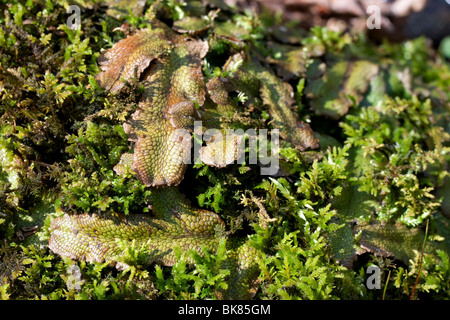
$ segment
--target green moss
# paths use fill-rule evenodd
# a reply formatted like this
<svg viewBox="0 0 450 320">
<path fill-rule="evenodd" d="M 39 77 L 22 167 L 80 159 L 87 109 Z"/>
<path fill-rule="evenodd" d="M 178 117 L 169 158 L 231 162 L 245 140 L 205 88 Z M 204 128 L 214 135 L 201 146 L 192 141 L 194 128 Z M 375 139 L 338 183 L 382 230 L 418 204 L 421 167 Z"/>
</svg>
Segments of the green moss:
<svg viewBox="0 0 450 320">
<path fill-rule="evenodd" d="M 382 299 L 382 290 L 369 290 L 365 285 L 367 266 L 375 264 L 382 268 L 382 287 L 386 285 L 386 299 L 408 299 L 417 278 L 420 261 L 420 246 L 396 249 L 386 240 L 377 245 L 380 233 L 369 231 L 388 226 L 383 231 L 422 233 L 428 220 L 430 229 L 415 297 L 421 299 L 446 299 L 450 290 L 448 196 L 450 152 L 450 69 L 445 57 L 428 46 L 426 39 L 420 38 L 397 44 L 385 42 L 376 46 L 364 35 L 340 34 L 319 26 L 305 31 L 286 23 L 281 45 L 277 29 L 267 17 L 238 12 L 214 1 L 206 1 L 211 9 L 223 6 L 216 18 L 199 1 L 186 5 L 177 1 L 149 2 L 142 11 L 122 12 L 117 18 L 113 7 L 102 7 L 95 3 L 83 3 L 82 29 L 78 30 L 67 28 L 66 2 L 14 0 L 0 5 L 0 240 L 0 299 L 213 299 L 229 285 L 230 273 L 225 261 L 230 258 L 230 244 L 220 243 L 217 253 L 177 252 L 178 262 L 172 267 L 140 264 L 140 251 L 129 248 L 127 259 L 136 262 L 128 271 L 119 271 L 106 264 L 78 262 L 52 254 L 46 246 L 50 221 L 64 213 L 150 213 L 150 192 L 130 173 L 120 177 L 114 170 L 122 154 L 132 151 L 122 125 L 136 109 L 143 89 L 137 82 L 127 84 L 128 94 L 112 95 L 100 89 L 94 78 L 100 71 L 97 60 L 102 50 L 108 48 L 134 30 L 150 26 L 149 18 L 156 16 L 209 42 L 209 53 L 204 57 L 203 72 L 206 80 L 220 77 L 237 81 L 232 89 L 226 88 L 228 106 L 216 126 L 272 128 L 277 126 L 266 103 L 274 108 L 278 101 L 268 87 L 261 86 L 267 97 L 261 100 L 260 83 L 248 76 L 249 64 L 226 64 L 228 58 L 244 50 L 263 62 L 261 68 L 252 70 L 279 86 L 282 81 L 289 81 L 293 93 L 288 105 L 295 117 L 309 124 L 321 142 L 315 151 L 299 150 L 289 143 L 289 133 L 282 140 L 280 152 L 282 170 L 274 177 L 259 176 L 259 165 L 247 164 L 220 169 L 201 165 L 189 166 L 180 188 L 195 204 L 220 214 L 230 234 L 247 237 L 252 248 L 260 253 L 256 299 Z M 17 236 L 22 227 L 39 226 L 39 231 L 21 241 Z M 200 110 L 208 115 L 221 114 L 207 100 Z M 82 276 L 74 280 L 68 270 L 74 270 L 73 263 L 79 268 Z M 126 20 L 131 27 L 118 29 Z"/>
</svg>

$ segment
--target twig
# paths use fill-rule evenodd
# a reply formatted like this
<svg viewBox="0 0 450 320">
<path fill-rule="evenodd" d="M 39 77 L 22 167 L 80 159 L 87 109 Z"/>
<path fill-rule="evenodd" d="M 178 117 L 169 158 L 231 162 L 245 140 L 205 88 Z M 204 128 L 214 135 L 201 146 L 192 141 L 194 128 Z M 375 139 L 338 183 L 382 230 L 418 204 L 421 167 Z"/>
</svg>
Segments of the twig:
<svg viewBox="0 0 450 320">
<path fill-rule="evenodd" d="M 382 298 L 382 300 L 385 300 L 385 295 L 388 283 L 389 283 L 390 275 L 391 275 L 391 271 L 390 269 L 388 275 L 385 286 L 384 287 Z"/>
<path fill-rule="evenodd" d="M 429 220 L 427 220 L 426 229 L 424 238 L 422 246 L 419 269 L 418 268 L 418 273 L 415 284 L 412 291 L 410 298 L 410 300 L 412 300 L 415 292 L 416 286 L 417 286 L 420 275 L 422 265 L 423 261 L 424 249 L 427 236 L 428 230 Z"/>
</svg>

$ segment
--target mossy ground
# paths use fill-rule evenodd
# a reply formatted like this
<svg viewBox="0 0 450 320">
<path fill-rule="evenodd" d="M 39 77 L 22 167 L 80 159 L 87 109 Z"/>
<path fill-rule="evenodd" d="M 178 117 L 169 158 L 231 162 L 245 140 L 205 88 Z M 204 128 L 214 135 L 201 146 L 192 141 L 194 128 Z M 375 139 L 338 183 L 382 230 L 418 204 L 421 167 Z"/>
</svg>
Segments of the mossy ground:
<svg viewBox="0 0 450 320">
<path fill-rule="evenodd" d="M 228 166 L 224 170 L 196 164 L 189 168 L 180 188 L 194 204 L 220 214 L 232 232 L 248 235 L 252 246 L 264 253 L 260 262 L 260 284 L 255 299 L 409 299 L 418 275 L 421 257 L 419 248 L 409 261 L 365 252 L 357 245 L 360 235 L 349 232 L 347 223 L 376 221 L 386 224 L 399 223 L 411 228 L 427 229 L 427 242 L 439 244 L 439 251 L 424 255 L 415 295 L 415 299 L 448 299 L 450 291 L 449 232 L 450 202 L 449 152 L 450 148 L 450 68 L 448 60 L 421 38 L 398 43 L 374 43 L 364 35 L 339 34 L 320 27 L 301 31 L 295 45 L 315 52 L 290 67 L 280 63 L 286 52 L 267 43 L 277 40 L 276 27 L 281 23 L 268 14 L 232 13 L 223 10 L 230 17 L 220 25 L 226 34 L 234 24 L 240 27 L 234 32 L 269 58 L 275 70 L 292 71 L 287 77 L 295 92 L 299 118 L 310 123 L 320 140 L 320 149 L 301 153 L 288 143 L 282 144 L 280 152 L 285 175 L 281 177 L 260 176 L 257 165 Z M 96 60 L 100 53 L 134 30 L 147 27 L 153 1 L 147 1 L 143 15 L 130 14 L 119 19 L 106 14 L 107 7 L 98 1 L 83 3 L 81 30 L 71 30 L 67 25 L 69 1 L 22 1 L 0 2 L 0 240 L 0 298 L 6 299 L 214 299 L 214 291 L 227 285 L 224 281 L 227 271 L 219 267 L 227 251 L 223 245 L 216 254 L 195 255 L 196 266 L 188 266 L 182 258 L 173 268 L 136 265 L 126 271 L 118 271 L 107 264 L 76 262 L 53 254 L 46 248 L 50 220 L 64 213 L 140 213 L 149 211 L 148 190 L 132 176 L 120 177 L 112 169 L 130 147 L 121 125 L 136 108 L 141 89 L 138 84 L 130 84 L 133 94 L 114 96 L 100 89 L 93 77 L 100 71 Z M 185 7 L 178 1 L 162 1 L 157 14 L 169 25 L 201 10 L 196 1 Z M 377 74 L 365 89 L 352 84 L 349 72 L 339 75 L 339 67 L 356 72 L 362 64 L 348 66 L 351 61 L 364 60 L 377 65 Z M 223 63 L 224 43 L 218 42 L 204 69 L 205 74 L 219 72 Z M 372 265 L 380 266 L 381 289 L 368 290 L 366 269 Z M 252 124 L 267 118 L 267 113 L 261 110 L 256 121 L 253 114 L 240 113 L 242 122 Z M 80 267 L 81 277 L 74 282 L 68 270 L 73 263 Z M 27 228 L 38 225 L 40 231 L 26 238 Z M 129 251 L 130 260 L 139 261 L 138 253 Z M 325 102 L 333 101 L 331 109 L 321 109 Z M 340 263 L 347 259 L 352 262 L 346 267 Z M 295 69 L 301 62 L 304 69 Z M 300 31 L 293 29 L 291 36 Z"/>
</svg>

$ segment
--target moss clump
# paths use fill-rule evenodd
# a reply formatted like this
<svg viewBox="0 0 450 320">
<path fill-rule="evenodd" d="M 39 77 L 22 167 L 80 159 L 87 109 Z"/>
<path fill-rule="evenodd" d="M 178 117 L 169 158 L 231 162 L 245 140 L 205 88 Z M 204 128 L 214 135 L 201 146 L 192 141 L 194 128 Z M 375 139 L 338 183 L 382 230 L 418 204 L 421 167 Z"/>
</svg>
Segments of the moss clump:
<svg viewBox="0 0 450 320">
<path fill-rule="evenodd" d="M 429 224 L 421 273 L 415 293 L 418 299 L 442 299 L 448 296 L 450 272 L 448 257 L 450 244 L 448 203 L 450 132 L 450 71 L 448 61 L 420 38 L 396 44 L 386 42 L 376 45 L 364 35 L 340 34 L 321 27 L 300 31 L 288 25 L 282 37 L 270 16 L 237 12 L 224 6 L 219 14 L 213 14 L 218 5 L 209 0 L 206 4 L 150 1 L 142 10 L 117 17 L 110 16 L 103 5 L 84 4 L 81 29 L 73 30 L 67 27 L 67 4 L 47 1 L 11 1 L 0 5 L 0 239 L 4 239 L 0 251 L 0 294 L 2 299 L 57 299 L 214 298 L 214 291 L 226 288 L 228 271 L 220 266 L 227 256 L 227 248 L 222 246 L 217 254 L 194 255 L 195 266 L 188 266 L 182 256 L 172 268 L 136 264 L 127 271 L 118 271 L 105 264 L 76 262 L 52 254 L 46 247 L 50 220 L 65 213 L 147 212 L 149 192 L 130 174 L 124 177 L 115 174 L 113 168 L 130 147 L 121 126 L 136 109 L 142 90 L 138 82 L 128 83 L 128 94 L 111 95 L 100 89 L 94 78 L 101 71 L 96 61 L 101 52 L 137 29 L 148 27 L 150 18 L 155 16 L 181 32 L 188 32 L 208 41 L 210 49 L 204 60 L 203 73 L 207 80 L 220 76 L 232 78 L 241 65 L 226 66 L 227 59 L 245 49 L 266 62 L 262 65 L 293 88 L 291 107 L 298 116 L 298 120 L 309 124 L 320 141 L 320 147 L 312 151 L 299 150 L 284 136 L 280 151 L 281 170 L 276 177 L 259 176 L 259 166 L 247 164 L 219 169 L 200 164 L 188 167 L 180 189 L 201 207 L 219 213 L 231 232 L 249 237 L 250 245 L 260 252 L 258 290 L 254 299 L 382 299 L 382 290 L 369 290 L 365 285 L 365 269 L 374 263 L 382 269 L 382 286 L 386 286 L 386 299 L 408 299 L 417 278 L 425 226 Z M 223 113 L 219 123 L 270 128 L 276 127 L 254 88 L 231 89 L 227 100 L 238 112 Z M 407 248 L 408 256 L 373 244 L 379 233 L 370 238 L 362 230 L 381 228 L 386 225 L 397 233 L 406 229 L 421 237 Z M 129 260 L 139 261 L 139 252 L 129 250 Z M 69 274 L 74 262 L 81 272 Z"/>
</svg>

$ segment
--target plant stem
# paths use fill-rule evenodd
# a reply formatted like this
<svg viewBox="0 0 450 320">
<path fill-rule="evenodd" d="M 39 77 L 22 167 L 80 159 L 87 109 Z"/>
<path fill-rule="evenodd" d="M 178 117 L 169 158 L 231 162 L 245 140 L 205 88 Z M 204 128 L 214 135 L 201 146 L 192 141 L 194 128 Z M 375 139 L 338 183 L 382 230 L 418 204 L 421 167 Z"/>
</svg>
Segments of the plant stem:
<svg viewBox="0 0 450 320">
<path fill-rule="evenodd" d="M 415 284 L 412 291 L 410 298 L 410 300 L 412 300 L 415 292 L 416 286 L 417 286 L 420 275 L 423 259 L 424 249 L 427 236 L 428 230 L 429 220 L 427 220 L 426 229 L 424 239 L 422 246 L 420 261 L 420 263 L 418 273 Z"/>
</svg>

